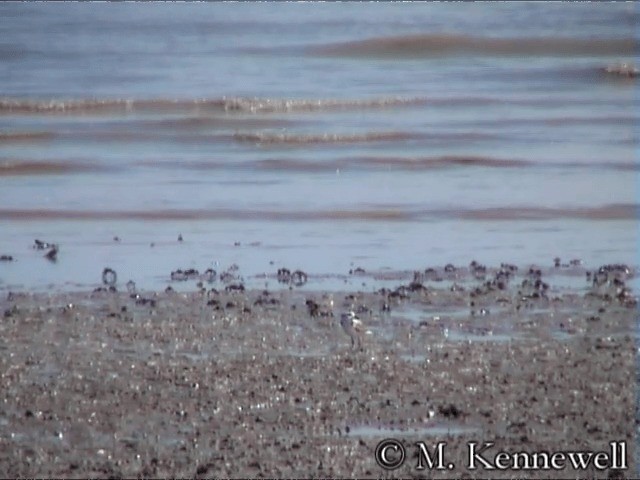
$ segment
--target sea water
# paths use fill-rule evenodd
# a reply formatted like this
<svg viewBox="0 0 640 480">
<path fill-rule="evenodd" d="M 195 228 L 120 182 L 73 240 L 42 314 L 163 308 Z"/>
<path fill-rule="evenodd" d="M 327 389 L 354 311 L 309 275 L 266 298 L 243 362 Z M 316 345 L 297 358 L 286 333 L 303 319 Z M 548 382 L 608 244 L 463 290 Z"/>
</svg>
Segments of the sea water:
<svg viewBox="0 0 640 480">
<path fill-rule="evenodd" d="M 147 288 L 164 288 L 175 268 L 223 269 L 235 263 L 248 281 L 285 267 L 314 274 L 347 273 L 349 269 L 423 269 L 428 266 L 471 262 L 552 265 L 554 257 L 582 259 L 589 268 L 615 261 L 638 265 L 638 79 L 605 72 L 609 65 L 638 63 L 638 8 L 636 3 L 47 3 L 9 2 L 0 5 L 0 251 L 14 260 L 0 262 L 0 289 L 85 288 L 99 285 L 103 267 L 116 269 L 121 283 L 130 279 Z M 60 245 L 56 263 L 33 247 L 35 238 Z"/>
</svg>

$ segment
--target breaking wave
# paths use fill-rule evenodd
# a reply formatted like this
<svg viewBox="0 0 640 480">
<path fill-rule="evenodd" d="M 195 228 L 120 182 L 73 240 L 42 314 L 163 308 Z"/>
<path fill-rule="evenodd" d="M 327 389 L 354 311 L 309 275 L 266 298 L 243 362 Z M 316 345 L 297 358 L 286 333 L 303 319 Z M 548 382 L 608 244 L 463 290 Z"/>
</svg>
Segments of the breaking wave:
<svg viewBox="0 0 640 480">
<path fill-rule="evenodd" d="M 46 100 L 0 99 L 0 114 L 72 114 L 89 113 L 100 114 L 136 112 L 163 113 L 189 113 L 224 112 L 269 113 L 301 112 L 387 108 L 420 105 L 430 102 L 425 97 L 394 97 L 367 99 L 284 99 L 225 97 L 210 99 L 112 99 Z"/>
<path fill-rule="evenodd" d="M 283 134 L 261 133 L 242 133 L 234 134 L 234 139 L 240 142 L 248 142 L 262 144 L 311 145 L 309 144 L 334 144 L 351 143 L 400 141 L 413 140 L 424 138 L 424 135 L 410 132 L 369 132 L 360 134 Z"/>
<path fill-rule="evenodd" d="M 164 126 L 192 127 L 218 125 L 235 121 L 227 117 L 206 117 L 206 115 L 237 113 L 272 114 L 351 111 L 419 107 L 472 107 L 494 105 L 539 106 L 564 104 L 571 105 L 611 105 L 611 100 L 594 97 L 589 99 L 566 97 L 560 99 L 556 98 L 491 96 L 465 95 L 407 97 L 397 96 L 363 99 L 295 99 L 226 97 L 207 99 L 77 99 L 69 100 L 57 99 L 47 100 L 0 98 L 0 115 L 63 115 L 109 115 L 133 113 L 183 115 L 182 119 L 163 119 Z M 18 134 L 0 134 L 0 138 Z"/>
</svg>

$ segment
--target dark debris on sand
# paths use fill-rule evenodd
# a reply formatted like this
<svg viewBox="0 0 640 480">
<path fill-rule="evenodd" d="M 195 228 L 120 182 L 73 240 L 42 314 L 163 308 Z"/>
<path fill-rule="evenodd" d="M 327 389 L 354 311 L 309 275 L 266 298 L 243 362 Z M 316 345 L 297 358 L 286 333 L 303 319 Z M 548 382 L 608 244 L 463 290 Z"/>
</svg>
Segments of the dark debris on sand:
<svg viewBox="0 0 640 480">
<path fill-rule="evenodd" d="M 110 282 L 90 293 L 3 293 L 0 326 L 0 471 L 3 477 L 159 477 L 386 477 L 390 474 L 377 465 L 374 454 L 377 443 L 388 436 L 400 439 L 409 447 L 417 441 L 447 441 L 447 460 L 457 465 L 453 471 L 430 471 L 428 478 L 513 478 L 514 471 L 466 471 L 468 441 L 495 441 L 494 451 L 606 451 L 611 440 L 627 442 L 628 478 L 638 478 L 633 456 L 635 448 L 636 362 L 636 307 L 627 280 L 635 273 L 620 266 L 597 268 L 583 290 L 555 290 L 553 262 L 549 268 L 489 268 L 476 264 L 469 267 L 438 267 L 415 277 L 411 271 L 393 287 L 367 292 L 325 292 L 306 289 L 254 290 L 235 280 L 207 290 L 146 292 L 138 287 L 119 293 Z M 339 326 L 340 312 L 355 311 L 371 333 L 364 336 L 362 351 L 351 350 L 350 339 Z M 621 471 L 575 471 L 569 467 L 562 471 L 517 471 L 518 478 L 617 478 Z M 393 476 L 422 477 L 411 457 Z"/>
</svg>

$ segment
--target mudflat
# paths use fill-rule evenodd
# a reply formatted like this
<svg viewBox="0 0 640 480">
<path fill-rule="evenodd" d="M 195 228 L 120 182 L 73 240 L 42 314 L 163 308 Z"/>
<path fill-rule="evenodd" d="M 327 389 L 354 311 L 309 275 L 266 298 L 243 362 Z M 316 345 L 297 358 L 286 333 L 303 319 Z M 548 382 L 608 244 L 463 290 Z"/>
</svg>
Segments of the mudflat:
<svg viewBox="0 0 640 480">
<path fill-rule="evenodd" d="M 637 301 L 619 276 L 605 276 L 581 288 L 553 287 L 557 273 L 501 269 L 484 272 L 435 270 L 409 278 L 397 277 L 396 287 L 365 291 L 312 291 L 313 276 L 304 288 L 283 286 L 270 290 L 227 288 L 218 284 L 182 291 L 124 293 L 103 288 L 90 292 L 56 293 L 4 292 L 0 322 L 0 476 L 131 477 L 139 476 L 244 477 L 611 478 L 636 478 Z M 354 311 L 369 331 L 362 333 L 362 348 L 352 348 L 351 340 L 340 326 L 340 313 Z M 381 440 L 396 439 L 384 454 L 393 463 L 404 448 L 405 462 L 392 471 L 381 467 Z M 589 462 L 575 469 L 570 452 L 594 453 L 580 458 Z M 556 468 L 546 465 L 553 454 Z"/>
</svg>

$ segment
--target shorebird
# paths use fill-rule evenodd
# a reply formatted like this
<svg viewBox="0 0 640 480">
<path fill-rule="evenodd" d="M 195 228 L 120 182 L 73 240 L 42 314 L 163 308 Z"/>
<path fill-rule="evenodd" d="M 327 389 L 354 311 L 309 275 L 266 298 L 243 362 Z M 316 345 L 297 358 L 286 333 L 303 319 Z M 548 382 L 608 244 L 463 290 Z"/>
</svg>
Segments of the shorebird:
<svg viewBox="0 0 640 480">
<path fill-rule="evenodd" d="M 45 257 L 49 260 L 53 262 L 56 262 L 57 258 L 58 249 L 57 245 L 53 244 L 47 254 L 45 254 Z"/>
<path fill-rule="evenodd" d="M 352 348 L 355 348 L 357 343 L 359 349 L 362 345 L 361 335 L 371 333 L 371 332 L 367 330 L 362 322 L 353 311 L 341 314 L 340 323 L 344 331 L 350 336 L 352 344 Z"/>
<path fill-rule="evenodd" d="M 115 286 L 115 285 L 117 281 L 117 276 L 116 272 L 112 269 L 107 267 L 103 269 L 102 276 L 102 280 L 104 285 Z"/>
</svg>

